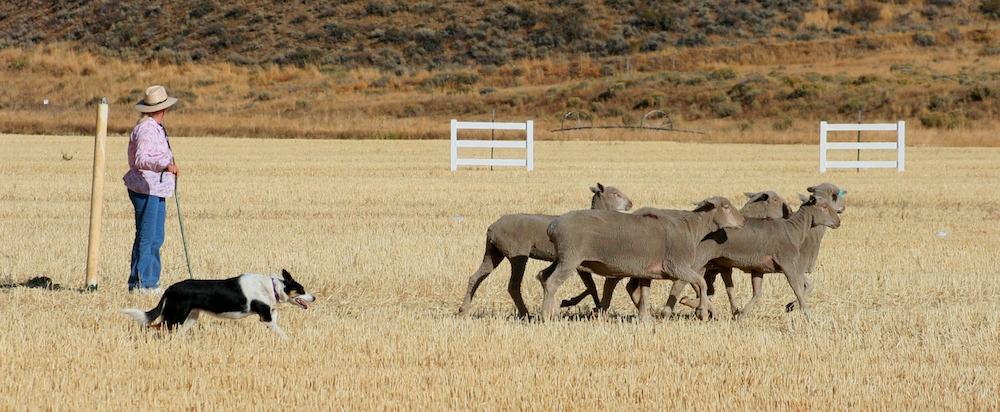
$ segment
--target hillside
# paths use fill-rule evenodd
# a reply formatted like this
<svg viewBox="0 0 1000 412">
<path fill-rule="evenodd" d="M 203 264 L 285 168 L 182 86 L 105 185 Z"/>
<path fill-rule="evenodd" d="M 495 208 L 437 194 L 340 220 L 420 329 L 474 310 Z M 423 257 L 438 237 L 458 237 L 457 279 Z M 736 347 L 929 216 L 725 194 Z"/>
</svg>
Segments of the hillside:
<svg viewBox="0 0 1000 412">
<path fill-rule="evenodd" d="M 0 4 L 0 48 L 33 46 L 41 43 L 70 42 L 78 49 L 109 56 L 172 63 L 228 61 L 239 65 L 275 63 L 280 64 L 335 66 L 351 69 L 370 66 L 394 74 L 417 69 L 437 70 L 467 66 L 501 66 L 525 59 L 600 58 L 650 52 L 677 47 L 734 46 L 762 40 L 773 42 L 809 41 L 863 34 L 909 33 L 946 30 L 984 19 L 977 0 L 898 0 L 891 2 L 829 0 L 700 1 L 682 0 L 664 2 L 627 0 L 581 1 L 562 0 L 493 2 L 483 1 L 392 1 L 384 0 L 320 2 L 307 0 L 250 0 L 230 2 L 211 0 L 183 0 L 151 3 L 110 0 L 98 2 L 82 1 L 23 1 Z"/>
<path fill-rule="evenodd" d="M 677 128 L 783 132 L 814 128 L 816 120 L 855 121 L 860 110 L 868 121 L 905 119 L 931 130 L 992 130 L 1000 108 L 996 102 L 999 47 L 995 41 L 993 2 L 946 0 L 877 2 L 861 1 L 693 1 L 511 2 L 500 6 L 489 2 L 287 1 L 241 1 L 183 0 L 159 5 L 111 0 L 103 2 L 6 2 L 0 5 L 0 121 L 0 131 L 28 133 L 84 132 L 92 127 L 89 121 L 54 122 L 40 113 L 39 91 L 57 95 L 73 89 L 74 93 L 43 108 L 88 114 L 88 107 L 105 95 L 123 113 L 138 99 L 142 86 L 151 81 L 164 83 L 185 102 L 176 121 L 183 133 L 247 136 L 334 138 L 438 138 L 440 122 L 452 117 L 505 119 L 531 117 L 547 129 L 559 128 L 568 112 L 571 123 L 634 126 L 653 110 L 664 111 Z M 110 124 L 117 132 L 129 129 L 127 116 Z M 996 145 L 995 138 L 975 138 L 967 144 Z M 789 137 L 766 137 L 774 141 L 799 141 Z"/>
</svg>

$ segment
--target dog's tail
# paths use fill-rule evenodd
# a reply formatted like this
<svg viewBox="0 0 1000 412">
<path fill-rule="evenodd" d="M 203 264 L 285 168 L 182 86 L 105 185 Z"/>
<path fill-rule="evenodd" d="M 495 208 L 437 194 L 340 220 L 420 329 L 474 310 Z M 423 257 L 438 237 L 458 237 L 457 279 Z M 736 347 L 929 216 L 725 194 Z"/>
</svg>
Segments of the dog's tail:
<svg viewBox="0 0 1000 412">
<path fill-rule="evenodd" d="M 147 312 L 144 312 L 136 308 L 129 308 L 122 310 L 122 312 L 132 318 L 136 322 L 141 325 L 148 325 L 160 316 L 162 310 L 167 296 L 163 296 L 156 307 Z"/>
</svg>

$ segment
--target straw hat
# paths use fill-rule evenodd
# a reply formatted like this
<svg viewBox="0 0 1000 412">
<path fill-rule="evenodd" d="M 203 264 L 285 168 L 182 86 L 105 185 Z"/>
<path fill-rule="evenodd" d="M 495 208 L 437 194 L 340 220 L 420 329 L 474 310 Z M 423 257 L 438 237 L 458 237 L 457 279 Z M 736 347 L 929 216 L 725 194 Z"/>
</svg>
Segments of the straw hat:
<svg viewBox="0 0 1000 412">
<path fill-rule="evenodd" d="M 143 113 L 153 113 L 167 108 L 175 104 L 178 100 L 177 98 L 168 96 L 164 87 L 160 85 L 155 85 L 146 89 L 144 99 L 135 106 L 136 110 Z"/>
</svg>

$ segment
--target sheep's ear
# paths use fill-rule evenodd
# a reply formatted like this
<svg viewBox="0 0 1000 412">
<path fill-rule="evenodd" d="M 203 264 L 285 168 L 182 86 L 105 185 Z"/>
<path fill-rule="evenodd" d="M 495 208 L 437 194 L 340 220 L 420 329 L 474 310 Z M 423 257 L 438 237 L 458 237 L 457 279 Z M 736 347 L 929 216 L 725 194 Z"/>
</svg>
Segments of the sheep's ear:
<svg viewBox="0 0 1000 412">
<path fill-rule="evenodd" d="M 786 219 L 790 217 L 792 213 L 790 208 L 787 203 L 782 202 L 782 218 Z"/>
<path fill-rule="evenodd" d="M 707 199 L 700 202 L 695 203 L 696 207 L 694 212 L 702 212 L 709 211 L 715 209 L 717 205 L 711 201 L 711 200 Z"/>
<path fill-rule="evenodd" d="M 810 203 L 810 199 L 815 199 L 811 196 L 806 196 L 801 194 L 797 194 L 800 200 L 803 204 L 807 204 Z"/>
<path fill-rule="evenodd" d="M 754 199 L 754 197 L 759 193 L 748 192 L 744 192 L 744 195 L 748 198 L 752 200 Z"/>
<path fill-rule="evenodd" d="M 817 186 L 812 186 L 807 188 L 807 191 L 811 193 L 815 193 L 816 187 Z"/>
</svg>

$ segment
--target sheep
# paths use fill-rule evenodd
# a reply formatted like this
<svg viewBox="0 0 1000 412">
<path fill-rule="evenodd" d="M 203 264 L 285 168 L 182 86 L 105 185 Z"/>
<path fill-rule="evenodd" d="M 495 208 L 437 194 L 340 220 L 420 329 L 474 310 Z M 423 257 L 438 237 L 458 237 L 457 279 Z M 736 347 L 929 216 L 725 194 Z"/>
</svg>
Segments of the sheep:
<svg viewBox="0 0 1000 412">
<path fill-rule="evenodd" d="M 747 203 L 740 210 L 745 218 L 764 219 L 787 219 L 792 213 L 787 203 L 774 191 L 763 191 L 754 193 L 748 192 L 743 193 L 748 197 Z M 707 295 L 711 298 L 715 293 L 714 283 L 718 274 L 725 273 L 724 280 L 731 279 L 731 268 L 721 268 L 709 264 L 705 272 L 705 278 L 707 285 Z M 681 282 L 675 282 L 664 311 L 668 317 L 672 313 L 672 309 L 685 283 Z M 627 286 L 627 290 L 632 294 L 637 286 L 631 282 Z M 730 303 L 735 302 L 735 296 L 729 295 Z M 727 292 L 732 290 L 727 288 Z"/>
<path fill-rule="evenodd" d="M 802 197 L 803 205 L 787 219 L 747 219 L 746 226 L 739 231 L 721 230 L 711 233 L 700 242 L 697 248 L 698 261 L 708 262 L 705 267 L 713 265 L 729 269 L 722 272 L 733 310 L 736 320 L 748 314 L 762 294 L 761 283 L 763 274 L 783 272 L 795 295 L 798 303 L 807 318 L 813 318 L 805 305 L 805 298 L 809 295 L 805 271 L 809 262 L 809 255 L 803 247 L 813 228 L 820 226 L 839 228 L 841 221 L 831 202 L 822 197 Z M 738 309 L 732 289 L 731 270 L 735 267 L 751 274 L 754 295 L 743 309 Z M 670 305 L 676 301 L 676 296 L 684 286 L 676 281 L 665 311 L 671 311 Z M 681 303 L 694 307 L 705 307 L 700 300 L 708 294 L 696 300 Z"/>
<path fill-rule="evenodd" d="M 762 191 L 757 193 L 745 192 L 744 195 L 748 197 L 747 203 L 741 209 L 741 213 L 746 218 L 771 219 L 788 218 L 792 213 L 790 208 L 786 202 L 776 193 L 772 191 Z"/>
<path fill-rule="evenodd" d="M 789 206 L 778 194 L 772 191 L 762 191 L 760 192 L 745 192 L 744 195 L 748 197 L 747 203 L 740 209 L 740 213 L 746 218 L 787 218 L 791 213 Z M 603 297 L 601 299 L 601 304 L 596 307 L 595 311 L 605 311 L 609 308 L 614 289 L 621 278 L 607 278 L 605 281 Z M 644 207 L 632 213 L 639 215 L 650 214 L 665 215 L 678 217 L 689 211 L 659 209 Z M 561 307 L 574 306 L 588 296 L 594 295 L 598 292 L 587 289 L 575 297 L 563 301 Z M 715 292 L 713 282 L 718 271 L 706 272 L 707 294 L 711 297 Z M 638 286 L 638 280 L 630 279 L 627 288 L 631 294 Z M 633 303 L 636 303 L 637 296 L 633 296 Z M 681 286 L 687 284 L 681 281 Z"/>
<path fill-rule="evenodd" d="M 830 202 L 832 208 L 838 214 L 842 214 L 846 207 L 844 198 L 848 192 L 841 189 L 835 185 L 830 183 L 822 183 L 822 184 L 806 188 L 814 196 L 826 199 Z M 809 255 L 809 263 L 806 269 L 806 273 L 811 273 L 815 267 L 819 252 L 819 247 L 826 230 L 826 226 L 820 226 L 812 230 L 804 243 L 803 252 Z"/>
<path fill-rule="evenodd" d="M 822 183 L 822 184 L 806 188 L 808 192 L 817 197 L 826 199 L 837 214 L 841 214 L 846 209 L 845 198 L 847 191 L 843 190 L 831 183 Z M 819 226 L 812 229 L 801 247 L 801 256 L 809 258 L 805 273 L 812 273 L 815 268 L 819 253 L 820 246 L 826 230 L 826 226 Z M 808 276 L 803 276 L 805 283 L 805 292 L 806 298 L 812 292 L 813 285 Z M 791 302 L 786 305 L 786 310 L 790 311 L 794 310 L 795 302 Z"/>
<path fill-rule="evenodd" d="M 740 210 L 745 218 L 768 219 L 787 219 L 792 213 L 790 208 L 786 202 L 774 191 L 762 191 L 757 193 L 745 192 L 744 195 L 748 197 L 748 201 Z M 710 270 L 706 270 L 705 278 L 708 285 L 707 293 L 709 297 L 713 296 L 715 292 L 714 283 L 716 276 L 720 273 L 720 269 L 716 268 Z"/>
<path fill-rule="evenodd" d="M 557 258 L 553 264 L 539 273 L 537 278 L 543 283 L 544 291 L 541 318 L 548 321 L 554 318 L 556 307 L 556 292 L 571 273 L 581 266 L 599 275 L 618 278 L 625 277 L 638 278 L 642 289 L 642 296 L 639 300 L 639 319 L 645 322 L 649 320 L 648 301 L 648 286 L 651 279 L 680 279 L 696 285 L 705 303 L 705 280 L 693 270 L 696 246 L 705 235 L 721 228 L 736 228 L 744 226 L 744 218 L 728 199 L 721 197 L 711 197 L 699 203 L 694 211 L 677 218 L 671 213 L 624 214 L 593 210 L 573 211 L 558 217 L 548 226 L 547 233 L 555 246 Z M 706 319 L 708 307 L 699 307 L 700 316 Z"/>
<path fill-rule="evenodd" d="M 818 257 L 820 244 L 825 233 L 826 227 L 821 225 L 812 228 L 805 240 L 800 247 L 800 259 L 808 259 L 808 265 L 802 278 L 805 283 L 804 293 L 807 299 L 812 290 L 813 285 L 807 274 L 813 271 Z M 821 198 L 826 199 L 837 214 L 841 214 L 846 208 L 844 197 L 848 192 L 830 183 L 823 183 L 819 185 L 806 188 L 812 195 Z M 722 272 L 724 282 L 731 278 L 732 268 L 709 267 L 706 272 L 706 281 L 708 285 L 708 294 L 710 298 L 714 293 L 713 283 L 716 275 Z M 671 298 L 665 306 L 665 312 L 670 313 L 676 298 L 682 290 L 683 284 L 677 286 L 675 283 L 675 288 L 671 290 Z M 795 302 L 791 302 L 786 305 L 787 312 L 794 310 Z M 681 303 L 691 307 L 695 306 L 693 302 L 682 299 Z M 729 296 L 733 308 L 736 308 L 734 296 Z M 731 291 L 732 284 L 727 284 L 727 292 Z M 758 217 L 750 215 L 744 212 L 745 217 Z"/>
<path fill-rule="evenodd" d="M 528 312 L 521 295 L 521 286 L 526 264 L 529 258 L 551 262 L 556 258 L 555 247 L 546 235 L 546 229 L 557 216 L 537 214 L 509 214 L 502 217 L 489 226 L 486 235 L 486 248 L 481 266 L 469 279 L 467 292 L 458 312 L 460 316 L 468 315 L 474 294 L 485 278 L 506 258 L 511 263 L 511 276 L 508 286 L 508 290 L 520 316 L 526 316 Z M 630 210 L 633 205 L 631 200 L 617 188 L 598 183 L 596 187 L 589 188 L 593 193 L 591 209 L 598 210 L 616 211 Z M 595 303 L 599 301 L 592 277 L 581 272 L 581 278 L 585 283 L 590 282 L 588 290 L 592 290 Z"/>
<path fill-rule="evenodd" d="M 594 296 L 595 306 L 595 311 L 602 312 L 608 309 L 616 285 L 620 282 L 621 278 L 613 277 L 606 277 L 603 288 L 603 296 L 599 300 L 596 298 L 597 294 L 596 285 L 591 278 L 589 281 L 584 281 L 586 289 L 576 296 L 562 301 L 559 307 L 567 307 L 574 306 L 584 299 L 588 296 Z M 691 211 L 680 210 L 662 209 L 648 207 L 642 207 L 632 213 L 639 216 L 647 216 L 666 217 L 675 219 L 682 217 Z M 590 277 L 589 272 L 581 272 L 581 277 Z M 638 282 L 633 278 L 631 281 Z M 638 307 L 637 300 L 635 305 Z"/>
</svg>

